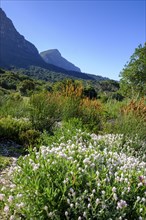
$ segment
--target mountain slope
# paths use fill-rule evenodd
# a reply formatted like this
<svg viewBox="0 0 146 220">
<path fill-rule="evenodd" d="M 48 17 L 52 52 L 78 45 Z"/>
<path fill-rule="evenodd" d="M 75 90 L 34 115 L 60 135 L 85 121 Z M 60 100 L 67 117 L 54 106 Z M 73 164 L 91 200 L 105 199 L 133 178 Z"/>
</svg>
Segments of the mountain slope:
<svg viewBox="0 0 146 220">
<path fill-rule="evenodd" d="M 38 52 L 38 51 L 34 45 L 26 40 L 23 36 L 18 33 L 14 26 L 12 22 L 6 15 L 4 11 L 0 8 L 0 66 L 4 66 L 5 67 L 9 66 L 26 67 L 30 65 L 38 65 L 42 66 L 44 62 L 43 61 Z"/>
<path fill-rule="evenodd" d="M 49 72 L 50 70 L 52 75 L 54 73 L 53 72 L 67 75 L 67 77 L 71 76 L 72 77 L 76 77 L 81 79 L 92 80 L 93 80 L 93 78 L 84 73 L 73 71 L 69 71 L 54 65 L 46 63 L 39 54 L 37 49 L 33 44 L 28 41 L 21 35 L 18 32 L 15 28 L 12 22 L 6 15 L 4 11 L 0 8 L 0 67 L 8 68 L 12 67 L 19 68 L 24 68 L 26 69 L 32 67 L 30 66 L 35 66 L 43 68 L 47 70 Z"/>
<path fill-rule="evenodd" d="M 32 65 L 35 69 L 35 67 L 39 67 L 37 68 L 37 72 L 40 67 L 39 74 L 40 75 L 44 73 L 44 69 L 46 69 L 47 75 L 48 77 L 50 72 L 51 74 L 56 73 L 60 75 L 62 74 L 66 75 L 67 78 L 72 78 L 74 77 L 79 79 L 90 80 L 95 80 L 95 78 L 89 74 L 78 72 L 80 69 L 77 71 L 66 70 L 60 67 L 49 64 L 44 61 L 38 52 L 37 48 L 31 43 L 28 41 L 20 34 L 18 32 L 15 28 L 12 22 L 6 15 L 4 11 L 0 8 L 0 67 L 7 68 L 16 69 L 23 68 L 26 70 L 31 68 Z M 47 77 L 45 76 L 41 76 L 42 79 Z M 38 74 L 34 72 L 34 77 L 35 77 L 35 73 L 36 75 Z M 43 68 L 43 71 L 40 70 Z"/>
<path fill-rule="evenodd" d="M 56 49 L 50 49 L 52 50 L 48 50 L 40 53 L 41 56 L 46 63 L 52 64 L 59 67 L 64 68 L 64 69 L 74 71 L 81 72 L 80 68 L 77 67 L 73 64 L 67 60 L 63 57 L 62 57 L 60 52 Z"/>
</svg>

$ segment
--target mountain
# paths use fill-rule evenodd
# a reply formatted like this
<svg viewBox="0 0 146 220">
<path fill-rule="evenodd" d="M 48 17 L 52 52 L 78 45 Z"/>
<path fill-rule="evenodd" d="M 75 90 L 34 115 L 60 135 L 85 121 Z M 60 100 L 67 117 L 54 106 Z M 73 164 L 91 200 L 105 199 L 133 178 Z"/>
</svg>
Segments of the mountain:
<svg viewBox="0 0 146 220">
<path fill-rule="evenodd" d="M 80 72 L 81 72 L 80 68 L 77 67 L 73 64 L 67 60 L 63 57 L 62 57 L 60 52 L 56 49 L 51 49 L 40 53 L 41 56 L 46 63 L 55 65 L 56 66 L 63 68 L 67 70 L 75 71 Z"/>
<path fill-rule="evenodd" d="M 0 8 L 0 66 L 6 67 L 8 66 L 27 67 L 31 65 L 36 65 L 43 66 L 44 62 L 40 56 L 38 52 L 38 51 L 34 45 L 26 40 L 23 36 L 18 33 L 14 26 L 12 22 L 6 15 L 4 11 Z"/>
<path fill-rule="evenodd" d="M 61 74 L 65 74 L 67 78 L 71 77 L 75 77 L 81 79 L 89 80 L 93 80 L 93 78 L 84 73 L 75 71 L 70 71 L 51 64 L 47 64 L 42 58 L 39 53 L 36 47 L 31 43 L 24 38 L 15 28 L 12 22 L 6 15 L 4 11 L 0 8 L 0 67 L 9 68 L 17 68 L 17 69 L 21 68 L 28 69 L 32 66 L 41 68 L 45 69 L 48 73 L 48 75 L 50 71 L 52 76 L 53 73 Z"/>
<path fill-rule="evenodd" d="M 33 44 L 28 41 L 17 31 L 12 22 L 6 15 L 4 11 L 0 8 L 0 67 L 19 70 L 20 68 L 24 70 L 24 75 L 27 71 L 29 76 L 30 73 L 31 75 L 31 66 L 33 69 L 33 77 L 40 78 L 36 75 L 38 74 L 41 78 L 42 79 L 49 80 L 50 75 L 52 79 L 53 74 L 58 76 L 59 74 L 62 79 L 61 75 L 66 76 L 66 78 L 72 78 L 88 80 L 94 80 L 95 82 L 95 78 L 89 74 L 84 73 L 80 72 L 80 69 L 72 64 L 72 67 L 76 68 L 73 70 L 67 70 L 65 69 L 58 66 L 52 65 L 54 64 L 49 64 L 44 61 L 40 55 L 37 49 Z M 58 59 L 57 56 L 62 58 L 60 59 L 64 60 L 62 62 L 66 61 L 66 65 L 70 63 L 62 57 L 60 53 L 56 49 L 56 59 Z M 59 63 L 56 60 L 56 65 Z M 44 76 L 42 75 L 45 74 Z"/>
<path fill-rule="evenodd" d="M 93 78 L 94 80 L 99 81 L 104 81 L 111 80 L 109 78 L 97 75 L 91 74 L 86 74 L 89 76 Z"/>
</svg>

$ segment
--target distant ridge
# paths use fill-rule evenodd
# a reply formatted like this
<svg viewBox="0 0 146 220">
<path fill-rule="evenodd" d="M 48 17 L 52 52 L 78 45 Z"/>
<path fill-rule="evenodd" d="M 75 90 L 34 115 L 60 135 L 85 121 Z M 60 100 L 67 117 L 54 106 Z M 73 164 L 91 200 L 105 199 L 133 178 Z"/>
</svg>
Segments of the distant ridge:
<svg viewBox="0 0 146 220">
<path fill-rule="evenodd" d="M 58 49 L 49 49 L 51 50 L 44 51 L 40 53 L 41 56 L 46 63 L 55 65 L 56 66 L 63 68 L 67 70 L 75 71 L 80 72 L 81 72 L 80 68 L 77 67 L 73 64 L 63 57 L 62 58 L 60 51 L 59 53 Z"/>
<path fill-rule="evenodd" d="M 20 69 L 18 68 L 28 69 L 28 73 L 31 66 L 36 67 L 38 67 L 36 73 L 34 72 L 33 76 L 36 77 L 34 76 L 38 74 L 38 69 L 40 70 L 39 75 L 44 73 L 44 69 L 48 70 L 47 71 L 47 76 L 50 72 L 51 76 L 53 73 L 62 74 L 66 75 L 67 78 L 75 78 L 87 80 L 97 80 L 92 75 L 80 72 L 79 68 L 75 66 L 62 57 L 60 58 L 65 62 L 66 60 L 66 64 L 67 66 L 67 62 L 72 66 L 72 70 L 65 70 L 66 67 L 62 68 L 55 65 L 46 63 L 42 58 L 39 53 L 36 47 L 31 43 L 24 38 L 15 28 L 12 22 L 6 15 L 4 11 L 0 7 L 0 67 L 12 69 Z M 57 50 L 55 50 L 56 54 L 59 54 L 56 56 L 61 56 L 60 52 Z M 46 77 L 41 76 L 42 79 Z M 57 60 L 55 64 L 59 62 Z M 41 72 L 41 68 L 43 69 Z"/>
</svg>

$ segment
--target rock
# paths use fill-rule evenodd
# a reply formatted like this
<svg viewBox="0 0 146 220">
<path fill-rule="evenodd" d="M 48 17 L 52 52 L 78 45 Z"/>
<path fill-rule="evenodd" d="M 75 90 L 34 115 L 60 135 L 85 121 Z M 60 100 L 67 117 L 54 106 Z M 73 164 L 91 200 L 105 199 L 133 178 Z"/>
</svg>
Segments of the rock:
<svg viewBox="0 0 146 220">
<path fill-rule="evenodd" d="M 50 49 L 52 50 L 48 50 L 40 53 L 41 57 L 43 58 L 46 63 L 55 65 L 56 66 L 63 68 L 67 70 L 75 71 L 80 72 L 81 72 L 80 68 L 77 67 L 73 64 L 67 60 L 63 57 L 62 57 L 60 52 L 56 49 Z"/>
<path fill-rule="evenodd" d="M 6 15 L 4 11 L 0 8 L 0 66 L 3 67 L 17 66 L 18 67 L 27 67 L 31 65 L 37 65 L 41 66 L 45 65 L 44 62 L 39 54 L 37 49 L 33 44 L 28 41 L 21 35 L 18 32 L 15 28 L 12 22 Z"/>
</svg>

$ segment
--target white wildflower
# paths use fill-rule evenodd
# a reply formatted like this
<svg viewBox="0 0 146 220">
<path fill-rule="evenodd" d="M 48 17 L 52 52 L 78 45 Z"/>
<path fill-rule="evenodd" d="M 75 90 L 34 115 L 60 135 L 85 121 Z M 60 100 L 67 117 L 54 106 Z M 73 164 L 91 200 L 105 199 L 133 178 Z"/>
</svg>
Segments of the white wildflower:
<svg viewBox="0 0 146 220">
<path fill-rule="evenodd" d="M 44 210 L 47 211 L 48 209 L 48 207 L 46 206 L 44 206 Z"/>
<path fill-rule="evenodd" d="M 115 192 L 113 195 L 114 200 L 117 201 L 118 199 L 117 194 Z"/>
<path fill-rule="evenodd" d="M 84 211 L 83 216 L 86 217 L 86 212 L 85 213 Z"/>
<path fill-rule="evenodd" d="M 126 201 L 122 200 L 120 200 L 117 204 L 117 209 L 121 209 L 127 207 L 127 205 Z"/>
<path fill-rule="evenodd" d="M 15 220 L 15 216 L 13 215 L 9 217 L 11 218 L 8 220 Z"/>
<path fill-rule="evenodd" d="M 112 190 L 112 192 L 116 192 L 116 187 L 113 187 Z"/>
<path fill-rule="evenodd" d="M 9 206 L 7 204 L 4 208 L 4 211 L 7 215 L 9 212 Z"/>
<path fill-rule="evenodd" d="M 73 202 L 72 204 L 71 202 L 70 207 L 73 208 L 74 206 Z"/>
<path fill-rule="evenodd" d="M 8 201 L 10 204 L 13 200 L 14 198 L 11 194 L 8 199 Z"/>
<path fill-rule="evenodd" d="M 96 204 L 97 206 L 100 202 L 99 198 L 97 198 L 96 200 Z"/>
<path fill-rule="evenodd" d="M 138 187 L 139 187 L 143 186 L 143 183 L 141 181 L 139 184 L 138 182 Z"/>
<path fill-rule="evenodd" d="M 4 201 L 3 200 L 5 196 L 5 194 L 0 194 L 0 201 Z"/>
<path fill-rule="evenodd" d="M 68 216 L 68 212 L 66 210 L 65 212 L 65 216 Z"/>
</svg>

